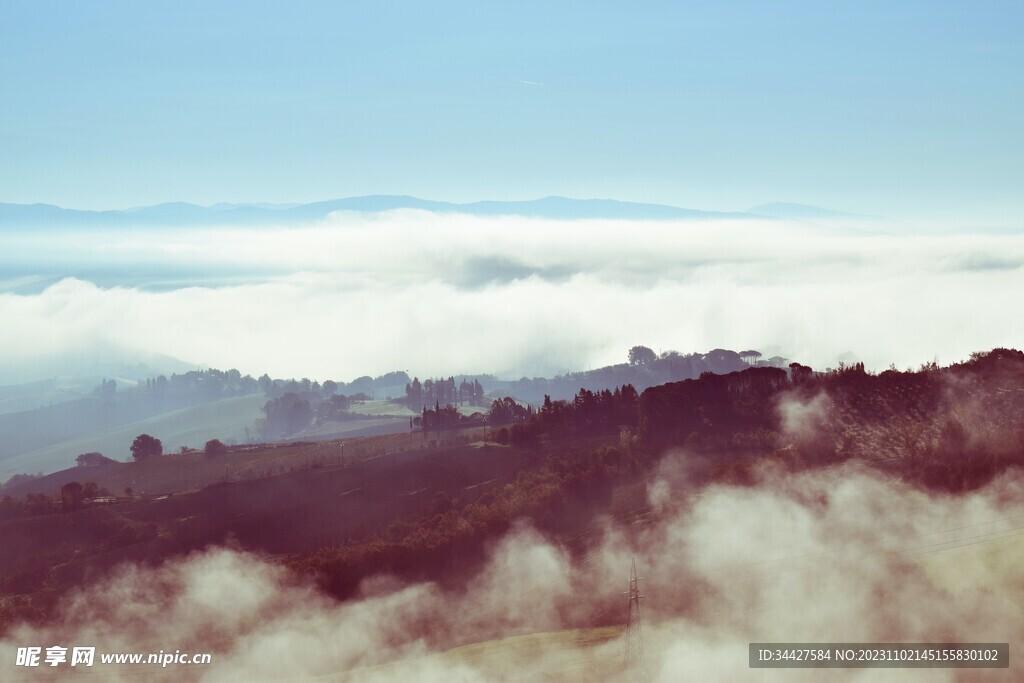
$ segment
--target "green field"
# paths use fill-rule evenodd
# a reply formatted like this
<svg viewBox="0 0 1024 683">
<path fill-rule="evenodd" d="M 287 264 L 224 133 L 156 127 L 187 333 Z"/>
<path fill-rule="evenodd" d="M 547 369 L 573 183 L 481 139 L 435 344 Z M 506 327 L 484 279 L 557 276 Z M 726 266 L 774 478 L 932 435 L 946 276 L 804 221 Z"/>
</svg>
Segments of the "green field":
<svg viewBox="0 0 1024 683">
<path fill-rule="evenodd" d="M 410 417 L 419 415 L 419 411 L 413 411 L 401 404 L 383 400 L 354 402 L 350 409 L 350 413 L 375 416 L 383 416 Z M 468 416 L 478 412 L 486 414 L 490 406 L 480 406 L 460 405 L 457 410 L 462 414 Z"/>
<path fill-rule="evenodd" d="M 161 440 L 166 452 L 176 451 L 181 447 L 202 448 L 206 441 L 212 439 L 246 441 L 246 428 L 252 429 L 256 419 L 263 417 L 262 408 L 267 399 L 261 393 L 247 396 L 236 397 L 179 410 L 132 423 L 119 427 L 94 433 L 28 452 L 0 462 L 0 481 L 18 473 L 52 472 L 74 466 L 78 454 L 95 451 L 117 460 L 130 460 L 130 445 L 137 435 L 147 433 Z"/>
<path fill-rule="evenodd" d="M 348 412 L 362 415 L 383 416 L 410 417 L 419 414 L 413 412 L 403 405 L 384 400 L 373 400 L 369 401 L 361 401 L 353 402 Z"/>
</svg>

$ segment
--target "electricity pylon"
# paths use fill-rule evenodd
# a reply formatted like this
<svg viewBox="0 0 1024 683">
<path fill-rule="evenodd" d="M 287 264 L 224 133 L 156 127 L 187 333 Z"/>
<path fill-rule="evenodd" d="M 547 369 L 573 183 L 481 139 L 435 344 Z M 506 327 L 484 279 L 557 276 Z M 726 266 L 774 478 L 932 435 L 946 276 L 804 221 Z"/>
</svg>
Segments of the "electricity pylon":
<svg viewBox="0 0 1024 683">
<path fill-rule="evenodd" d="M 626 642 L 626 670 L 638 678 L 644 676 L 644 658 L 641 626 L 640 599 L 644 597 L 639 591 L 639 581 L 644 580 L 637 576 L 635 557 L 633 558 L 629 583 L 629 589 L 626 593 L 629 597 Z"/>
</svg>

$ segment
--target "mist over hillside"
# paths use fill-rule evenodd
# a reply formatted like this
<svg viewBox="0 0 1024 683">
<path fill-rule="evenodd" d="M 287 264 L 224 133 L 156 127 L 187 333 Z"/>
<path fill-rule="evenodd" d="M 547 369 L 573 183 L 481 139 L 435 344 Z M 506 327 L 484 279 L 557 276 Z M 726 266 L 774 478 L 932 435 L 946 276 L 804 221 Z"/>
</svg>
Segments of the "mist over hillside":
<svg viewBox="0 0 1024 683">
<path fill-rule="evenodd" d="M 665 352 L 659 356 L 646 346 L 635 346 L 626 357 L 630 362 L 548 378 L 540 377 L 503 380 L 488 374 L 470 378 L 479 386 L 472 399 L 463 396 L 468 375 L 459 372 L 460 388 L 453 377 L 436 379 L 451 390 L 441 393 L 429 391 L 435 379 L 424 376 L 427 392 L 422 400 L 413 397 L 413 388 L 420 395 L 421 380 L 401 370 L 375 377 L 364 375 L 348 381 L 270 378 L 266 373 L 257 378 L 232 370 L 208 369 L 162 374 L 145 365 L 115 367 L 135 379 L 115 375 L 97 380 L 79 376 L 1 388 L 0 432 L 7 436 L 0 446 L 0 482 L 17 474 L 46 474 L 71 466 L 79 454 L 96 451 L 122 461 L 138 433 L 156 433 L 169 451 L 200 448 L 208 439 L 219 438 L 231 444 L 281 440 L 313 440 L 406 431 L 405 421 L 438 402 L 454 401 L 465 413 L 487 412 L 493 400 L 509 397 L 523 404 L 541 405 L 544 400 L 571 400 L 580 389 L 601 391 L 628 384 L 641 391 L 657 384 L 697 377 L 706 372 L 724 374 L 756 365 L 784 367 L 789 361 L 781 357 L 763 358 L 761 352 L 714 349 L 706 353 Z"/>
<path fill-rule="evenodd" d="M 77 344 L 66 346 L 59 344 L 52 346 L 50 340 L 41 340 L 36 352 L 29 358 L 0 358 L 0 395 L 6 386 L 13 390 L 18 386 L 52 380 L 59 386 L 79 387 L 88 385 L 89 391 L 103 379 L 113 379 L 129 384 L 162 374 L 180 373 L 195 369 L 195 365 L 167 355 L 129 348 L 107 339 L 82 340 Z M 23 395 L 31 391 L 22 391 Z"/>
</svg>

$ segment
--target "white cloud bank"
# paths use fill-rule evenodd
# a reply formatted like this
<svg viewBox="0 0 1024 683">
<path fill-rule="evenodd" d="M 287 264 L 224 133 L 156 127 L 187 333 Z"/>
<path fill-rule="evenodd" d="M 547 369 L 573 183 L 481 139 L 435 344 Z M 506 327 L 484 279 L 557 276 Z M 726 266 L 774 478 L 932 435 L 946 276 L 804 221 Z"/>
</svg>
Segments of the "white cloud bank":
<svg viewBox="0 0 1024 683">
<path fill-rule="evenodd" d="M 73 272 L 76 263 L 112 276 L 64 279 L 37 293 L 0 293 L 0 354 L 9 366 L 101 342 L 142 349 L 212 366 L 282 376 L 344 379 L 402 369 L 421 375 L 475 372 L 550 374 L 623 361 L 627 348 L 640 342 L 659 350 L 705 351 L 711 348 L 759 348 L 819 367 L 834 365 L 838 356 L 849 351 L 873 368 L 959 360 L 976 350 L 1021 345 L 1024 320 L 1015 314 L 1024 285 L 1024 235 L 849 235 L 778 221 L 557 221 L 516 217 L 494 218 L 398 211 L 372 215 L 340 214 L 317 226 L 279 229 L 166 230 L 2 237 L 0 243 L 20 272 Z M 146 271 L 183 271 L 195 285 L 157 291 L 144 287 Z M 132 286 L 110 286 L 110 280 L 130 271 Z M 202 284 L 219 275 L 235 277 L 216 287 Z"/>
</svg>

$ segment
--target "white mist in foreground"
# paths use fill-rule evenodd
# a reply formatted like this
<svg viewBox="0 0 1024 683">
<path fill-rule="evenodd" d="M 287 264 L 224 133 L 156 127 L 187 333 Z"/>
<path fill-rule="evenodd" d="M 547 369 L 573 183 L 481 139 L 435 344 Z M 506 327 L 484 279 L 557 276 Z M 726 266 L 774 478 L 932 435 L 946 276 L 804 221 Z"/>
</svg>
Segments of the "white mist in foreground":
<svg viewBox="0 0 1024 683">
<path fill-rule="evenodd" d="M 129 568 L 69 601 L 66 618 L 47 629 L 20 628 L 1 645 L 11 663 L 17 646 L 94 645 L 105 652 L 211 651 L 214 664 L 180 669 L 139 666 L 107 667 L 102 674 L 112 680 L 180 680 L 227 681 L 326 678 L 354 669 L 352 680 L 570 680 L 622 680 L 622 636 L 593 648 L 575 645 L 573 639 L 551 634 L 512 646 L 500 643 L 436 655 L 455 646 L 527 633 L 552 632 L 589 623 L 626 620 L 625 588 L 633 556 L 645 578 L 643 612 L 649 681 L 1014 680 L 1023 628 L 1024 587 L 1018 571 L 1024 515 L 1024 476 L 1011 471 L 980 491 L 962 496 L 927 496 L 852 465 L 793 475 L 763 469 L 756 487 L 713 486 L 702 491 L 686 490 L 686 460 L 679 453 L 664 460 L 650 487 L 655 521 L 643 527 L 607 527 L 599 546 L 578 562 L 524 525 L 505 536 L 482 571 L 459 592 L 446 592 L 431 584 L 405 585 L 382 576 L 366 580 L 359 598 L 338 605 L 264 560 L 232 550 L 212 550 L 154 569 Z M 1011 670 L 749 670 L 747 643 L 764 642 L 1011 642 Z"/>
<path fill-rule="evenodd" d="M 339 214 L 322 224 L 275 229 L 145 230 L 109 234 L 0 236 L 19 272 L 88 266 L 95 279 L 66 279 L 34 294 L 0 293 L 0 313 L 6 328 L 0 342 L 0 368 L 100 344 L 140 349 L 246 373 L 344 380 L 403 369 L 418 375 L 464 372 L 546 375 L 624 361 L 626 350 L 637 343 L 686 353 L 714 348 L 757 348 L 824 368 L 850 350 L 871 368 L 918 366 L 937 357 L 942 364 L 967 358 L 969 352 L 1021 344 L 1024 319 L 1015 313 L 1024 284 L 1024 235 L 885 235 L 840 233 L 785 221 L 558 221 L 515 217 L 493 218 L 397 211 L 371 215 Z M 159 291 L 137 286 L 147 272 L 185 272 L 173 287 Z M 202 285 L 223 275 L 220 286 Z"/>
</svg>

